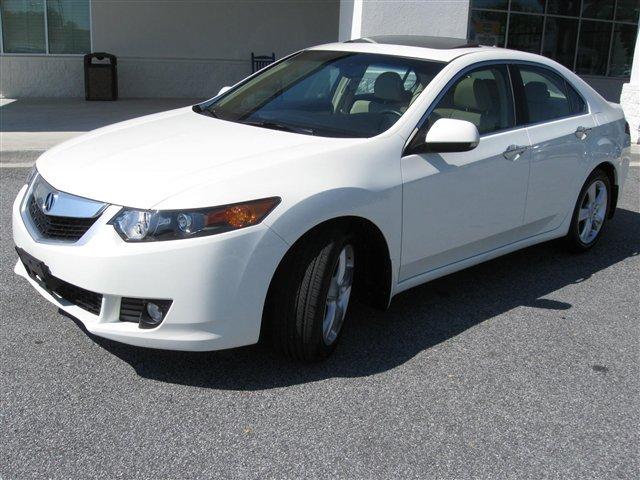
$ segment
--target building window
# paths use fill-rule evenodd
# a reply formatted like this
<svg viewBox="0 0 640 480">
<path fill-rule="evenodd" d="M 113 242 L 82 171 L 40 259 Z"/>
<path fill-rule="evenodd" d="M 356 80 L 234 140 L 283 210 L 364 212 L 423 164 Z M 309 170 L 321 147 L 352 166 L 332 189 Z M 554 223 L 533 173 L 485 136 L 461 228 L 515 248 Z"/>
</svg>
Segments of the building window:
<svg viewBox="0 0 640 480">
<path fill-rule="evenodd" d="M 0 0 L 1 49 L 2 53 L 30 54 L 84 54 L 90 52 L 91 48 L 90 31 L 90 11 L 89 0 Z"/>
<path fill-rule="evenodd" d="M 469 37 L 483 44 L 511 48 L 544 55 L 553 59 L 579 74 L 616 77 L 629 77 L 631 69 L 640 13 L 640 0 L 471 0 L 471 12 L 469 24 Z"/>
</svg>

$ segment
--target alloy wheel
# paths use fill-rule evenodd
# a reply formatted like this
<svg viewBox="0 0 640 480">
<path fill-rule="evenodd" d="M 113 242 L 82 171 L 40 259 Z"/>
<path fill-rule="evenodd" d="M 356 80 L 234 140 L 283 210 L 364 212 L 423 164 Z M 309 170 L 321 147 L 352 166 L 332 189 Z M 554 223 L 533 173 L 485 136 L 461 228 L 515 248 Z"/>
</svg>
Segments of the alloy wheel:
<svg viewBox="0 0 640 480">
<path fill-rule="evenodd" d="M 335 342 L 342 326 L 346 313 L 352 289 L 354 269 L 354 249 L 350 244 L 346 244 L 341 250 L 336 262 L 330 282 L 329 290 L 326 298 L 325 311 L 323 322 L 323 342 L 328 346 Z"/>
<path fill-rule="evenodd" d="M 602 180 L 595 180 L 585 192 L 578 213 L 578 230 L 580 240 L 585 244 L 589 244 L 595 240 L 601 229 L 605 219 L 608 200 L 607 188 Z"/>
</svg>

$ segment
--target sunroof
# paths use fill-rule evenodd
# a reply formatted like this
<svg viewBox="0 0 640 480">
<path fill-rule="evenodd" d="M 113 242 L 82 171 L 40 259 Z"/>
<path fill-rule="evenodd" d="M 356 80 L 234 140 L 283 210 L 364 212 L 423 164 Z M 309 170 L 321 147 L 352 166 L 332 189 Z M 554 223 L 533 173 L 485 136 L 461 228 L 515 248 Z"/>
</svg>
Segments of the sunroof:
<svg viewBox="0 0 640 480">
<path fill-rule="evenodd" d="M 346 43 L 365 43 L 384 44 L 408 46 L 437 49 L 452 49 L 461 48 L 478 47 L 480 44 L 465 39 L 446 37 L 440 37 L 413 35 L 381 35 L 361 38 L 347 41 Z"/>
</svg>

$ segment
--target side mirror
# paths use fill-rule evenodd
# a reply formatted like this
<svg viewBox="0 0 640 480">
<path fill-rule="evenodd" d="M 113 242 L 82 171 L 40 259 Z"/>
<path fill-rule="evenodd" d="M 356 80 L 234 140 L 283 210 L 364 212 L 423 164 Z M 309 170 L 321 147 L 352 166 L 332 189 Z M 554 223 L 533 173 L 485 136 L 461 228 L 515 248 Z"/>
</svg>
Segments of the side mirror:
<svg viewBox="0 0 640 480">
<path fill-rule="evenodd" d="M 230 86 L 223 86 L 219 91 L 217 96 L 219 96 L 225 93 L 233 87 Z"/>
<path fill-rule="evenodd" d="M 426 134 L 424 145 L 420 150 L 427 152 L 445 153 L 448 152 L 465 152 L 474 149 L 479 143 L 480 139 L 477 127 L 469 121 L 453 119 L 441 118 L 434 123 Z"/>
</svg>

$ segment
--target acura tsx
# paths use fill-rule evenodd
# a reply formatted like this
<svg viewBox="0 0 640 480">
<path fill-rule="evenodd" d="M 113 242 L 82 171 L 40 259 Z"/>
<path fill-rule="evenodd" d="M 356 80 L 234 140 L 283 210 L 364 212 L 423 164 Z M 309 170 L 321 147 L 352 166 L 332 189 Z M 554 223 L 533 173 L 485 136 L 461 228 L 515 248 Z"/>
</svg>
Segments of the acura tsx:
<svg viewBox="0 0 640 480">
<path fill-rule="evenodd" d="M 353 297 L 384 310 L 398 292 L 532 244 L 562 237 L 574 251 L 587 251 L 598 241 L 615 210 L 629 165 L 630 131 L 620 107 L 606 101 L 579 77 L 555 61 L 533 54 L 471 44 L 464 40 L 402 36 L 381 36 L 309 48 L 286 57 L 200 104 L 134 119 L 95 130 L 53 148 L 42 155 L 13 205 L 13 236 L 19 258 L 14 270 L 52 303 L 80 321 L 91 334 L 137 346 L 190 351 L 216 350 L 251 344 L 263 338 L 288 356 L 309 361 L 325 358 L 336 346 Z"/>
</svg>

